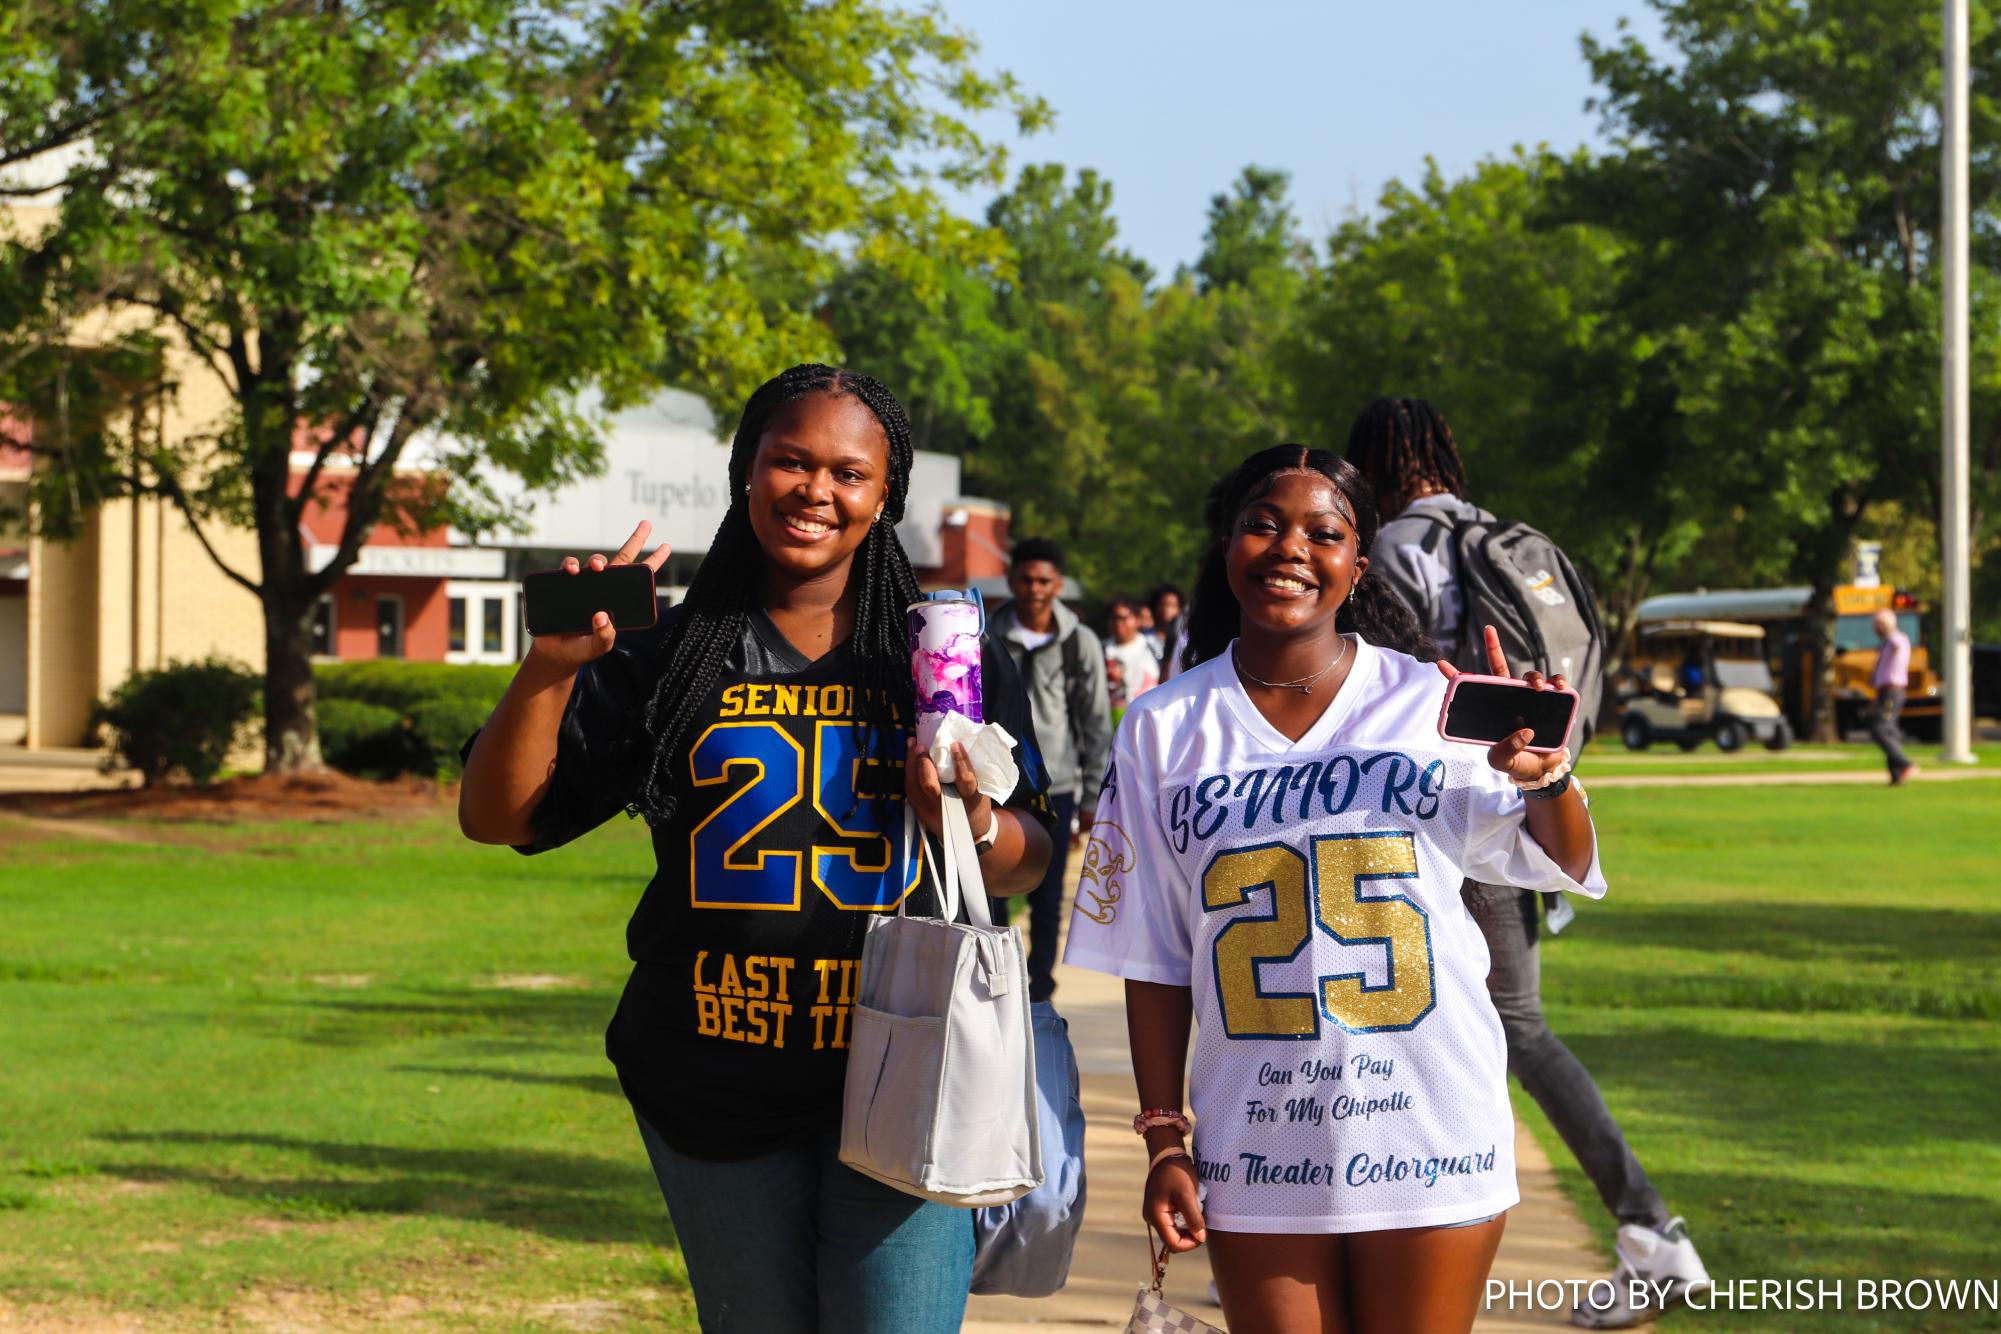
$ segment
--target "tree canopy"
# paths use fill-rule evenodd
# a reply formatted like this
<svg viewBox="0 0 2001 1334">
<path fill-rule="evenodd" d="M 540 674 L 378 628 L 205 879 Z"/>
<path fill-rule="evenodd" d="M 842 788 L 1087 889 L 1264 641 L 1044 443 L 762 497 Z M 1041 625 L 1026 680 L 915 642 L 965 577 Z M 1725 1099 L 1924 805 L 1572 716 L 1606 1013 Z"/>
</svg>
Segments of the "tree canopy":
<svg viewBox="0 0 2001 1334">
<path fill-rule="evenodd" d="M 980 73 L 968 42 L 931 13 L 862 0 L 810 4 L 586 0 L 66 0 L 10 6 L 0 25 L 0 168 L 19 168 L 5 188 L 54 211 L 15 210 L 0 261 L 1 398 L 47 412 L 60 367 L 148 356 L 163 337 L 181 343 L 228 387 L 232 408 L 203 435 L 159 445 L 103 412 L 38 473 L 37 519 L 51 532 L 85 517 L 61 498 L 145 487 L 169 495 L 198 529 L 217 520 L 256 529 L 261 568 L 228 572 L 262 599 L 267 623 L 267 762 L 276 769 L 316 764 L 305 634 L 314 599 L 348 568 L 377 521 L 481 530 L 509 517 L 489 479 L 502 470 L 541 488 L 588 470 L 599 458 L 591 400 L 612 408 L 677 383 L 728 409 L 776 367 L 835 350 L 815 298 L 850 257 L 912 282 L 943 262 L 974 262 L 994 252 L 984 230 L 943 210 L 933 184 L 999 180 L 1000 154 L 969 127 L 970 114 L 1004 107 L 1031 128 L 1046 111 L 1005 76 Z M 309 570 L 298 518 L 339 472 L 348 520 L 332 563 Z M 397 467 L 420 434 L 434 441 L 452 487 L 396 485 Z M 316 454 L 303 479 L 292 476 L 290 454 L 303 444 Z"/>
</svg>

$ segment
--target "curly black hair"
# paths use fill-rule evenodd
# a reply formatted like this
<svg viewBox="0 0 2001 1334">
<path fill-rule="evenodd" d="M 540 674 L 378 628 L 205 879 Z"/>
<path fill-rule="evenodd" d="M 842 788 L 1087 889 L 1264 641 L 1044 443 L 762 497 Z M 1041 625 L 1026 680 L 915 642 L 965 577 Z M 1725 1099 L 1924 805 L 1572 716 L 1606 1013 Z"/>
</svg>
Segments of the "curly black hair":
<svg viewBox="0 0 2001 1334">
<path fill-rule="evenodd" d="M 1227 580 L 1226 554 L 1237 519 L 1247 505 L 1270 491 L 1280 473 L 1308 470 L 1325 476 L 1346 498 L 1352 512 L 1359 555 L 1367 555 L 1381 524 L 1374 490 L 1356 467 L 1329 451 L 1285 443 L 1262 450 L 1219 479 L 1210 489 L 1202 513 L 1210 536 L 1193 600 L 1183 666 L 1188 668 L 1222 654 L 1240 629 L 1241 607 Z M 1439 653 L 1412 610 L 1385 580 L 1367 577 L 1366 571 L 1337 617 L 1336 630 L 1356 633 L 1369 644 L 1405 653 L 1424 661 L 1436 661 Z"/>
</svg>

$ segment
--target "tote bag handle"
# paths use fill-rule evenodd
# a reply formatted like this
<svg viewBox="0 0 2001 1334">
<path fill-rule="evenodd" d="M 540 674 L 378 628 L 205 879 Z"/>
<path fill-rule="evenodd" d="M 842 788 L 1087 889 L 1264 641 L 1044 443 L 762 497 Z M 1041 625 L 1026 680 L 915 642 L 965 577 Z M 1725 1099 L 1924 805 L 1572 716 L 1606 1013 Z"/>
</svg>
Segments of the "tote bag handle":
<svg viewBox="0 0 2001 1334">
<path fill-rule="evenodd" d="M 977 927 L 991 927 L 993 923 L 964 800 L 950 786 L 943 791 L 941 857 L 935 861 L 929 854 L 930 843 L 913 810 L 907 803 L 905 827 L 906 849 L 921 847 L 936 890 L 940 919 L 947 921 L 957 921 L 962 903 L 968 922 Z M 898 915 L 904 915 L 904 903 L 898 902 Z"/>
</svg>

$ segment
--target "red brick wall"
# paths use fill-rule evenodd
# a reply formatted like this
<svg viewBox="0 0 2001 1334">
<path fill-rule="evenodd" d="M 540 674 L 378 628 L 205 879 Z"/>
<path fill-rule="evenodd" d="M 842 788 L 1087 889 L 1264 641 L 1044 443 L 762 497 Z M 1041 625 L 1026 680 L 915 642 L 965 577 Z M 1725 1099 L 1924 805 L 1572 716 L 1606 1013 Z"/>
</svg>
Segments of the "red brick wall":
<svg viewBox="0 0 2001 1334">
<path fill-rule="evenodd" d="M 378 637 L 375 616 L 376 598 L 384 596 L 402 597 L 404 605 L 404 658 L 412 660 L 443 661 L 447 648 L 449 625 L 444 579 L 350 576 L 339 581 L 334 588 L 336 656 L 344 660 L 361 660 L 377 658 Z"/>
<path fill-rule="evenodd" d="M 942 564 L 934 570 L 914 570 L 921 583 L 963 587 L 978 579 L 1007 575 L 1006 554 L 1010 544 L 1010 519 L 1008 511 L 1000 506 L 973 501 L 946 507 L 948 514 L 961 507 L 966 513 L 966 523 L 956 526 L 948 524 L 941 529 Z"/>
</svg>

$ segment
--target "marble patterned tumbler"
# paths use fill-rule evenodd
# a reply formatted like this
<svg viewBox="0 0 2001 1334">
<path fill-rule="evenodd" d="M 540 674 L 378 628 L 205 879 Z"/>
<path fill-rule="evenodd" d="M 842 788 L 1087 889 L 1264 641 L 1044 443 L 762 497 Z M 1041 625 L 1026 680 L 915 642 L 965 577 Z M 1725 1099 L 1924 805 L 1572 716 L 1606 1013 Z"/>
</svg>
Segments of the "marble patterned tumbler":
<svg viewBox="0 0 2001 1334">
<path fill-rule="evenodd" d="M 907 634 L 911 649 L 917 711 L 917 734 L 920 745 L 928 752 L 944 714 L 957 712 L 975 723 L 983 723 L 980 639 L 983 617 L 979 604 L 961 597 L 917 602 L 907 608 Z"/>
</svg>

